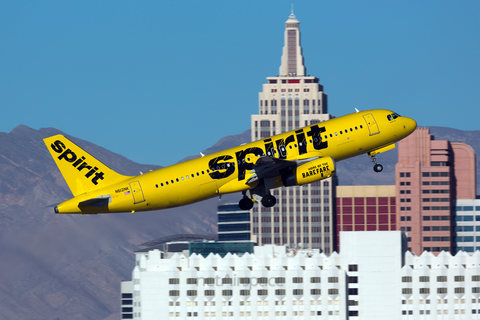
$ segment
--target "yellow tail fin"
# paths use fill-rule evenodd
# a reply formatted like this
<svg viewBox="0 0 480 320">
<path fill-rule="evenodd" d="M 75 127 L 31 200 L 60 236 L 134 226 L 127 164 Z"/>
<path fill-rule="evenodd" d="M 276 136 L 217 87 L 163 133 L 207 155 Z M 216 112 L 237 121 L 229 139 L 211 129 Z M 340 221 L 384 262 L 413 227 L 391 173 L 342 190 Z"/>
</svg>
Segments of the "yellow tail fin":
<svg viewBox="0 0 480 320">
<path fill-rule="evenodd" d="M 73 194 L 75 196 L 85 193 L 92 190 L 101 188 L 120 181 L 128 179 L 129 177 L 117 173 L 108 167 L 66 138 L 61 135 L 58 135 L 43 139 L 54 160 Z"/>
</svg>

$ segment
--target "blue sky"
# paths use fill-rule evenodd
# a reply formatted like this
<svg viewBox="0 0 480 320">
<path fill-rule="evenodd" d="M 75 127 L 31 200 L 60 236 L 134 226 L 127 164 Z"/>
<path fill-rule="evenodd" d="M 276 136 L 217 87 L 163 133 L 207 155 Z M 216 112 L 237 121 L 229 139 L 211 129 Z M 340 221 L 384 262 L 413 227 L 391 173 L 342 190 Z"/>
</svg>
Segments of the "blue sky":
<svg viewBox="0 0 480 320">
<path fill-rule="evenodd" d="M 145 164 L 169 165 L 209 147 L 225 136 L 238 134 L 250 128 L 250 115 L 258 113 L 258 94 L 266 77 L 278 75 L 283 44 L 284 23 L 290 14 L 291 1 L 64 1 L 32 2 L 26 1 L 0 1 L 0 132 L 9 132 L 20 123 L 34 128 L 53 127 Z M 329 98 L 329 113 L 337 117 L 360 109 L 387 108 L 416 119 L 420 126 L 445 126 L 465 130 L 480 130 L 480 104 L 480 1 L 320 1 L 295 1 L 295 13 L 301 24 L 301 42 L 308 74 L 319 77 Z"/>
</svg>

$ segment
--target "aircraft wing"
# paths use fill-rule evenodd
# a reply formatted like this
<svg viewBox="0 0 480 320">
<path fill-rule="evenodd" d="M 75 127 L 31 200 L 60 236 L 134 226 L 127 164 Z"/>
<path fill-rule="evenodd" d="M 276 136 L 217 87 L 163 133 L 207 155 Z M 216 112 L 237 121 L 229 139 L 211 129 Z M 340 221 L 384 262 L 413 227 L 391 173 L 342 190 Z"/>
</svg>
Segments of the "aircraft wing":
<svg viewBox="0 0 480 320">
<path fill-rule="evenodd" d="M 302 164 L 313 160 L 319 158 L 317 157 L 304 159 L 292 161 L 280 159 L 272 157 L 261 157 L 263 158 L 258 159 L 254 166 L 253 171 L 253 175 L 247 180 L 247 184 L 252 184 L 258 180 L 280 176 L 283 169 L 290 168 L 292 169 Z"/>
</svg>

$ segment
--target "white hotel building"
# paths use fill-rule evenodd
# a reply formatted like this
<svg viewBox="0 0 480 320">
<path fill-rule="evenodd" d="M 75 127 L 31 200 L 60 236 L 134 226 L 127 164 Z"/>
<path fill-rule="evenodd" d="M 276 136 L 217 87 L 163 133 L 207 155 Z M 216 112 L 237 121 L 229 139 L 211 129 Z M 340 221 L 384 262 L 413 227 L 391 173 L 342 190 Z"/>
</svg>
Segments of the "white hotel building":
<svg viewBox="0 0 480 320">
<path fill-rule="evenodd" d="M 213 254 L 205 258 L 194 253 L 188 256 L 188 252 L 174 254 L 171 258 L 162 259 L 162 251 L 137 252 L 132 281 L 122 282 L 122 319 L 328 319 L 480 319 L 480 252 L 470 255 L 460 251 L 455 257 L 444 252 L 436 256 L 426 252 L 418 257 L 406 251 L 406 235 L 399 231 L 367 231 L 363 232 L 341 232 L 340 254 L 334 253 L 328 256 L 315 250 L 292 250 L 285 247 L 270 245 L 255 247 L 254 253 L 241 256 L 227 254 L 224 258 Z"/>
</svg>

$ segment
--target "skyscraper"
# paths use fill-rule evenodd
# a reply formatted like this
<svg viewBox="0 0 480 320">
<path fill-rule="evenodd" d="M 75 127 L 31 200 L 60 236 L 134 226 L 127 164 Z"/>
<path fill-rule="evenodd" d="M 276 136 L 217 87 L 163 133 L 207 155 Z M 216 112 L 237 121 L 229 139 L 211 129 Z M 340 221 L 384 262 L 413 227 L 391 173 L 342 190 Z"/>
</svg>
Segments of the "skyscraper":
<svg viewBox="0 0 480 320">
<path fill-rule="evenodd" d="M 317 77 L 306 75 L 306 70 L 300 44 L 300 23 L 292 12 L 285 24 L 283 55 L 281 59 L 280 74 L 274 77 L 267 77 L 267 82 L 263 84 L 263 90 L 259 94 L 259 115 L 252 115 L 252 141 L 262 139 L 309 125 L 328 120 L 332 118 L 327 112 L 327 97 Z M 299 187 L 280 188 L 273 191 L 273 195 L 277 197 L 277 205 L 271 208 L 256 206 L 252 209 L 252 235 L 256 236 L 258 244 L 302 245 L 307 248 L 318 248 L 329 254 L 334 248 L 335 236 L 333 225 L 334 216 L 332 212 L 334 208 L 332 201 L 332 194 L 335 189 L 335 178 L 330 178 L 312 184 Z"/>
<path fill-rule="evenodd" d="M 475 154 L 472 148 L 464 143 L 450 142 L 446 140 L 435 140 L 427 128 L 418 128 L 414 133 L 398 143 L 398 162 L 396 166 L 397 213 L 397 226 L 408 233 L 409 247 L 413 253 L 419 255 L 424 251 L 430 251 L 437 254 L 443 251 L 455 252 L 454 229 L 453 231 L 456 200 L 463 199 L 475 199 L 476 194 L 475 167 Z"/>
</svg>

